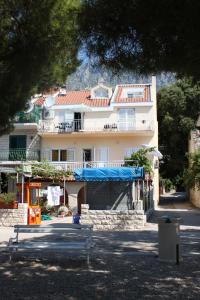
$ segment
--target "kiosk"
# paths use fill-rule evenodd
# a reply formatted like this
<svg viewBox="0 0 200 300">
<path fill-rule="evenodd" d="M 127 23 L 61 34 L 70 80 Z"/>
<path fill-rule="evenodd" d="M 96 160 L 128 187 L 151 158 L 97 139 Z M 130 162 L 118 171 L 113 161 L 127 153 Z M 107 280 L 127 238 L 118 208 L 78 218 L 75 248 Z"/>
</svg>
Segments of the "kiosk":
<svg viewBox="0 0 200 300">
<path fill-rule="evenodd" d="M 41 183 L 35 182 L 27 182 L 29 183 L 24 183 L 24 203 L 27 203 L 28 205 L 28 218 L 27 223 L 31 225 L 37 225 L 41 224 L 41 216 L 40 199 L 40 195 L 39 190 L 41 187 Z M 18 190 L 18 194 L 21 200 L 22 189 L 22 185 L 23 184 L 19 183 L 17 185 Z"/>
</svg>

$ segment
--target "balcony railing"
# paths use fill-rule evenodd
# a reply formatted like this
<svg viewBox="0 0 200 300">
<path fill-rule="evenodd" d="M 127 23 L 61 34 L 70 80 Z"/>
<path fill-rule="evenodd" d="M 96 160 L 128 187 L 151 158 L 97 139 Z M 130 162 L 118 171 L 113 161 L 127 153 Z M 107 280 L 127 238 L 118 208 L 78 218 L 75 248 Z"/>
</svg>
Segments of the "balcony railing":
<svg viewBox="0 0 200 300">
<path fill-rule="evenodd" d="M 85 161 L 73 162 L 48 162 L 52 165 L 57 169 L 62 170 L 69 171 L 73 171 L 78 168 L 107 168 L 118 167 L 122 167 L 125 165 L 125 161 L 123 160 L 117 160 L 113 161 L 91 161 L 83 162 Z M 132 162 L 134 161 L 130 161 L 126 160 L 126 162 Z"/>
<path fill-rule="evenodd" d="M 0 150 L 0 161 L 39 161 L 40 159 L 40 150 L 36 150 L 18 149 L 11 149 L 7 150 Z"/>
<path fill-rule="evenodd" d="M 86 120 L 71 120 L 63 122 L 56 122 L 52 120 L 44 120 L 39 122 L 39 132 L 60 133 L 83 132 L 112 132 L 135 131 L 141 131 L 150 130 L 150 131 L 154 130 L 154 125 L 152 120 L 135 120 L 126 122 L 122 121 L 114 122 L 96 119 L 96 120 L 92 119 L 94 120 L 84 119 Z"/>
<path fill-rule="evenodd" d="M 16 114 L 14 119 L 14 123 L 39 123 L 40 118 L 41 120 L 42 115 L 41 108 L 35 107 L 30 113 L 20 112 Z"/>
</svg>

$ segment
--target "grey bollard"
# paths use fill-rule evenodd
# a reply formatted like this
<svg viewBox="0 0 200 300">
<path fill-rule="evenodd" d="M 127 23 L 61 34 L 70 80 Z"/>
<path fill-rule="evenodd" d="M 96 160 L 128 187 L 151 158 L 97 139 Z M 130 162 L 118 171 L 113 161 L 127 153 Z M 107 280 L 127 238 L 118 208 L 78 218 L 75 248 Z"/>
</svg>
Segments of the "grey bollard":
<svg viewBox="0 0 200 300">
<path fill-rule="evenodd" d="M 173 218 L 166 216 L 164 216 L 158 219 L 158 229 L 159 249 L 159 260 L 162 261 L 175 263 L 179 264 L 180 260 L 181 260 L 180 243 L 180 218 Z"/>
</svg>

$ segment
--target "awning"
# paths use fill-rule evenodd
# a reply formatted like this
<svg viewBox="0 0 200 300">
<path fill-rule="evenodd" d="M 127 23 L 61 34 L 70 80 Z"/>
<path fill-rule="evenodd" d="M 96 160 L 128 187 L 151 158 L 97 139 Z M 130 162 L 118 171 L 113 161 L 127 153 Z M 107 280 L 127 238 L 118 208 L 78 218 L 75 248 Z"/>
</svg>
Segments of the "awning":
<svg viewBox="0 0 200 300">
<path fill-rule="evenodd" d="M 78 181 L 133 181 L 138 179 L 142 179 L 144 175 L 144 171 L 143 167 L 121 167 L 119 168 L 83 168 L 75 169 L 74 172 L 74 176 L 77 182 Z"/>
<path fill-rule="evenodd" d="M 0 173 L 8 173 L 12 174 L 17 173 L 15 168 L 9 167 L 0 167 Z"/>
</svg>

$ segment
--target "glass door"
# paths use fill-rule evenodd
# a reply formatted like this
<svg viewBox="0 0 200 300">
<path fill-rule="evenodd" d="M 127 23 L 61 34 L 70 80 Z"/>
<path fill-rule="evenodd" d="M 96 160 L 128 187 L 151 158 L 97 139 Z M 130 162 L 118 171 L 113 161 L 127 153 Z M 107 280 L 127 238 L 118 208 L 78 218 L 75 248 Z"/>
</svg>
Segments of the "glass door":
<svg viewBox="0 0 200 300">
<path fill-rule="evenodd" d="M 18 160 L 21 161 L 26 160 L 26 139 L 27 139 L 26 135 L 10 135 L 9 138 L 9 160 L 14 161 Z"/>
<path fill-rule="evenodd" d="M 126 109 L 119 109 L 119 129 L 122 130 L 131 130 L 135 129 L 135 109 L 133 108 L 130 108 Z"/>
<path fill-rule="evenodd" d="M 106 147 L 101 147 L 103 148 L 99 148 L 99 164 L 98 162 L 99 167 L 105 167 L 107 166 L 108 158 L 108 148 Z"/>
</svg>

